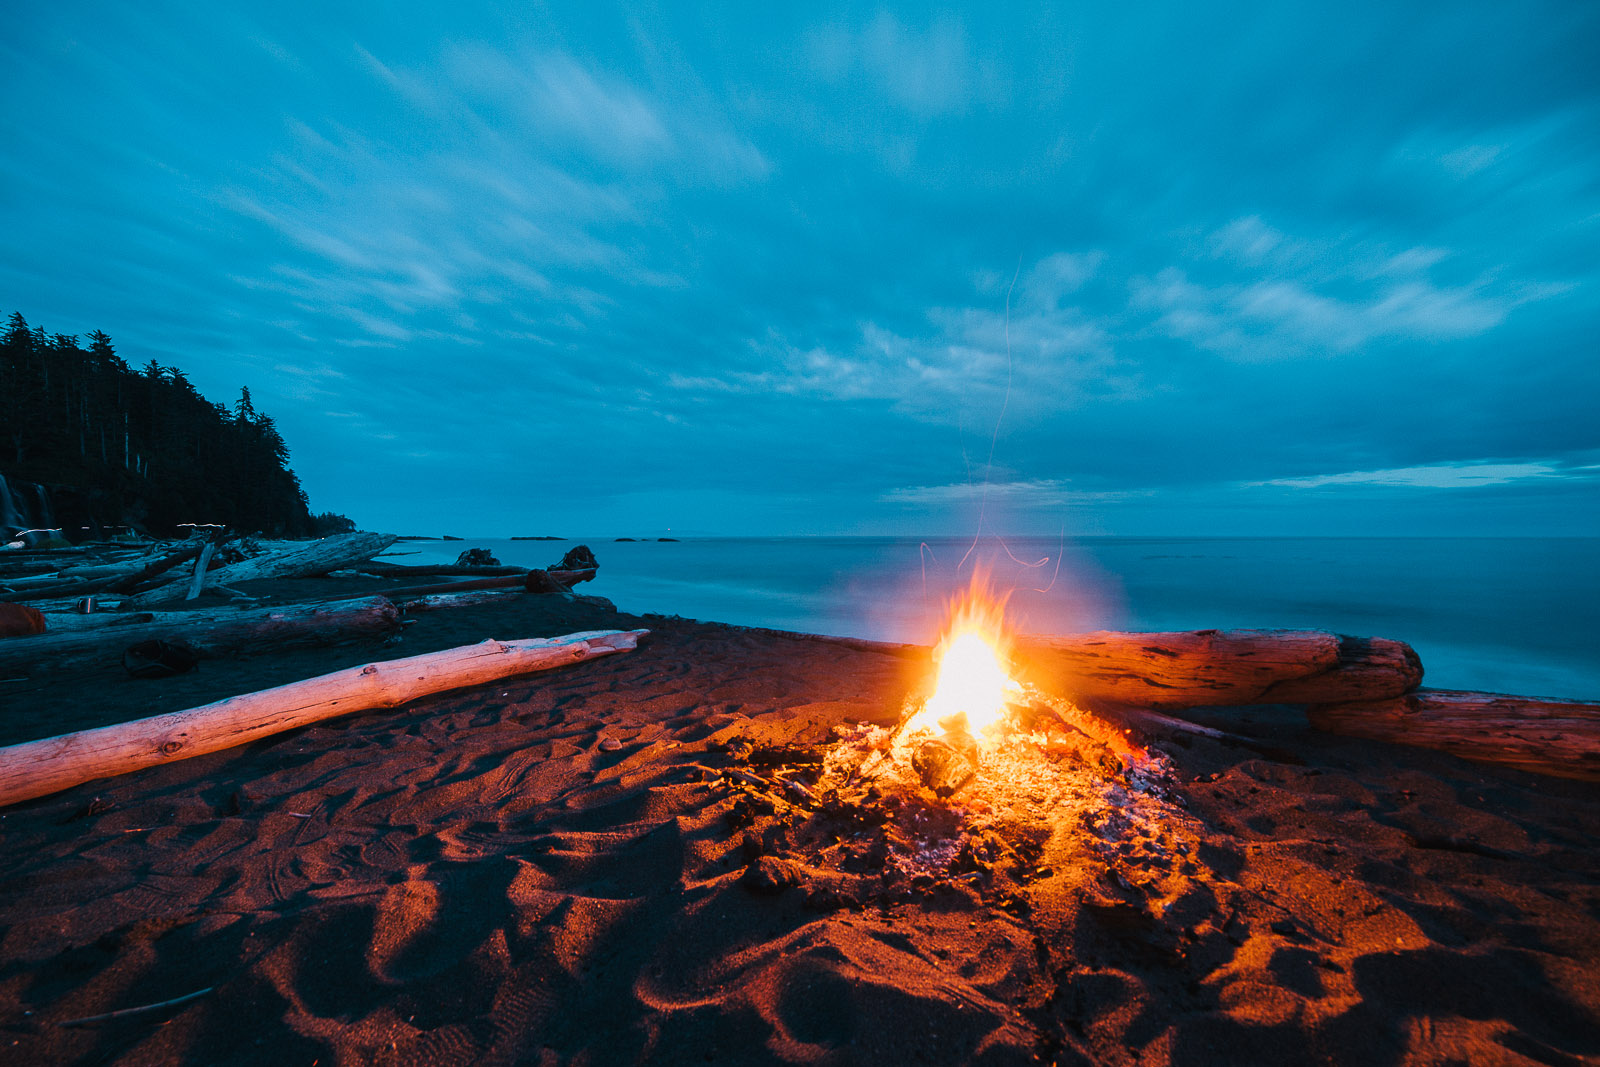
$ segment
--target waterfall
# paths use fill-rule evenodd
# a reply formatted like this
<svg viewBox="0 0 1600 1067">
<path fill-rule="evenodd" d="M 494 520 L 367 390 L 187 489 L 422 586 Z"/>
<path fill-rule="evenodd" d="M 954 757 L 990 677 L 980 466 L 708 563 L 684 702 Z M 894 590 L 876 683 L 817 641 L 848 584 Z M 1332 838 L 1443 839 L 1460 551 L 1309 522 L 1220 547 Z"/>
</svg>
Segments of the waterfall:
<svg viewBox="0 0 1600 1067">
<path fill-rule="evenodd" d="M 26 528 L 17 504 L 3 475 L 0 473 L 0 536 L 8 540 L 15 531 Z"/>
<path fill-rule="evenodd" d="M 28 483 L 19 483 L 13 488 L 0 473 L 0 545 L 17 539 L 17 531 L 28 530 L 34 531 L 47 530 L 53 526 L 52 511 L 45 486 Z M 43 539 L 49 533 L 29 533 L 21 536 L 20 540 L 30 544 Z"/>
</svg>

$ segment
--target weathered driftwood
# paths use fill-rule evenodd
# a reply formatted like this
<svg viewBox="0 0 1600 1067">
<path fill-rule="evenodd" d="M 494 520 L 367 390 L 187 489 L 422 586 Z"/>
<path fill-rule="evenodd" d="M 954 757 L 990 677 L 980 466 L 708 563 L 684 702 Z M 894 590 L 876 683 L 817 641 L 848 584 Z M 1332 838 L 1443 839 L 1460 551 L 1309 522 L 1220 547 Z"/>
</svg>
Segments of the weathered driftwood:
<svg viewBox="0 0 1600 1067">
<path fill-rule="evenodd" d="M 1324 703 L 1397 697 L 1419 685 L 1422 675 L 1421 662 L 1409 645 L 1388 639 L 1348 637 L 1321 631 L 1260 630 L 1202 631 L 1168 633 L 1100 633 L 1022 637 L 1017 642 L 1019 671 L 1044 690 L 1090 704 L 1100 701 L 1155 708 L 1284 703 Z"/>
<path fill-rule="evenodd" d="M 97 630 L 130 626 L 155 621 L 156 615 L 150 612 L 98 612 L 87 614 L 72 612 L 45 612 L 46 634 Z"/>
<path fill-rule="evenodd" d="M 118 663 L 124 649 L 143 640 L 157 639 L 182 642 L 206 659 L 262 649 L 318 645 L 390 633 L 400 628 L 399 612 L 387 598 L 377 596 L 332 602 L 240 610 L 231 608 L 156 613 L 149 623 L 0 640 L 0 673 L 26 672 L 34 675 Z"/>
<path fill-rule="evenodd" d="M 526 594 L 520 589 L 491 589 L 466 592 L 428 595 L 397 601 L 399 609 L 407 614 L 455 608 L 463 608 L 502 603 L 519 599 Z"/>
<path fill-rule="evenodd" d="M 6 587 L 15 590 L 13 599 L 34 601 L 57 598 L 66 595 L 79 596 L 106 591 L 131 590 L 144 577 L 135 565 L 122 565 L 105 569 L 93 568 L 100 573 L 100 577 L 85 577 L 81 572 L 67 577 L 68 572 L 22 583 L 19 589 L 16 582 Z M 155 574 L 187 558 L 192 558 L 199 549 L 198 544 L 194 551 L 163 566 L 152 565 L 151 574 Z"/>
<path fill-rule="evenodd" d="M 594 631 L 553 638 L 488 642 L 353 668 L 169 714 L 0 748 L 0 806 L 31 799 L 95 779 L 225 749 L 333 717 L 376 708 L 392 708 L 426 696 L 634 648 L 645 631 Z"/>
<path fill-rule="evenodd" d="M 92 580 L 117 577 L 127 572 L 135 564 L 127 560 L 116 562 L 100 562 L 59 569 L 57 578 L 63 580 L 73 579 Z"/>
<path fill-rule="evenodd" d="M 1328 732 L 1435 749 L 1471 760 L 1500 764 L 1552 776 L 1600 781 L 1600 703 L 1543 699 L 1490 693 L 1421 689 L 1394 699 L 1321 705 L 1308 709 L 1308 717 L 1313 726 Z"/>
<path fill-rule="evenodd" d="M 442 594 L 450 594 L 489 589 L 524 588 L 526 583 L 526 575 L 493 577 L 457 582 L 438 583 L 383 590 L 384 594 L 394 599 Z M 570 589 L 572 585 L 594 579 L 596 571 L 592 570 L 580 571 L 546 571 L 564 589 Z"/>
<path fill-rule="evenodd" d="M 205 572 L 204 585 L 232 585 L 253 580 L 320 575 L 365 560 L 393 543 L 395 535 L 370 533 L 352 533 L 292 546 Z M 191 579 L 183 577 L 156 587 L 124 601 L 124 608 L 144 608 L 182 599 L 187 592 Z"/>
<path fill-rule="evenodd" d="M 9 561 L 0 555 L 0 583 L 13 579 L 27 577 L 35 577 L 57 573 L 60 569 L 57 564 L 47 561 Z"/>
<path fill-rule="evenodd" d="M 175 551 L 160 556 L 145 566 L 116 578 L 105 587 L 108 592 L 127 593 L 134 592 L 139 586 L 178 565 L 198 556 L 207 542 L 197 538 L 186 542 Z"/>
<path fill-rule="evenodd" d="M 10 599 L 34 598 L 51 595 L 57 590 L 90 588 L 96 584 L 87 579 L 79 577 L 64 578 L 57 574 L 47 574 L 16 579 L 5 582 L 4 586 Z"/>
<path fill-rule="evenodd" d="M 523 575 L 530 569 L 525 567 L 493 565 L 477 566 L 466 566 L 454 564 L 426 565 L 403 565 L 372 562 L 363 564 L 358 569 L 363 573 L 376 576 L 391 577 L 425 576 L 429 575 L 479 577 Z"/>
<path fill-rule="evenodd" d="M 213 542 L 207 541 L 203 546 L 195 563 L 193 574 L 186 593 L 183 599 L 190 600 L 197 599 L 205 582 L 210 561 L 215 552 L 216 546 Z"/>
</svg>

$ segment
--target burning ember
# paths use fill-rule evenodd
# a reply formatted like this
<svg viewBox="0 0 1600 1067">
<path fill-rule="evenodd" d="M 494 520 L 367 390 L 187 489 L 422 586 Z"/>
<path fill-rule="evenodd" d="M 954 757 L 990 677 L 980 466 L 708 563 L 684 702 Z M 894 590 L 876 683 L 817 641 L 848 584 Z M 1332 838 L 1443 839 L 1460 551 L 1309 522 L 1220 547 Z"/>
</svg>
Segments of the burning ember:
<svg viewBox="0 0 1600 1067">
<path fill-rule="evenodd" d="M 1001 731 L 1006 705 L 1020 693 L 1021 687 L 1011 678 L 1004 663 L 1011 642 L 1004 619 L 1005 597 L 993 598 L 980 578 L 976 577 L 967 595 L 953 610 L 944 637 L 936 651 L 938 678 L 935 690 L 923 708 L 901 728 L 909 734 L 920 730 L 964 734 L 992 740 Z"/>
</svg>

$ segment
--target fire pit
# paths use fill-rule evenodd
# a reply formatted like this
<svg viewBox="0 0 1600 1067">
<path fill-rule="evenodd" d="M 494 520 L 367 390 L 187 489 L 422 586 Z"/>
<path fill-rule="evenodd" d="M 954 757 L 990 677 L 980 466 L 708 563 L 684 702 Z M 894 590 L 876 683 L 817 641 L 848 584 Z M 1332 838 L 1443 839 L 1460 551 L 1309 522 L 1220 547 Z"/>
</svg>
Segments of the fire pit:
<svg viewBox="0 0 1600 1067">
<path fill-rule="evenodd" d="M 952 610 L 935 654 L 936 671 L 930 693 L 909 695 L 894 727 L 865 724 L 836 727 L 826 745 L 760 745 L 737 739 L 724 748 L 730 765 L 712 769 L 733 791 L 727 816 L 744 835 L 747 887 L 762 893 L 802 887 L 811 906 L 830 908 L 889 902 L 918 894 L 959 893 L 1017 910 L 1030 906 L 1022 888 L 1043 879 L 1065 880 L 1101 899 L 1174 896 L 1199 834 L 1172 792 L 1173 770 L 1164 756 L 1133 743 L 1124 730 L 1060 697 L 1018 680 L 1012 662 L 1014 643 L 1005 621 L 1005 600 L 976 585 Z"/>
</svg>

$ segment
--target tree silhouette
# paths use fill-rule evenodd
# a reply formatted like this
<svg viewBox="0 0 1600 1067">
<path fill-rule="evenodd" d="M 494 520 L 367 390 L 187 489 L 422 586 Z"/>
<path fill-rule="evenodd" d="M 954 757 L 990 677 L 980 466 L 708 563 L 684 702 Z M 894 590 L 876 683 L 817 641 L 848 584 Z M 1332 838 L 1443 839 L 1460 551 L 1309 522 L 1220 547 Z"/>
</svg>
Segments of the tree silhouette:
<svg viewBox="0 0 1600 1067">
<path fill-rule="evenodd" d="M 270 417 L 256 410 L 246 387 L 232 409 L 207 401 L 177 367 L 163 367 L 153 359 L 137 372 L 118 356 L 110 337 L 100 330 L 90 333 L 86 350 L 73 335 L 49 335 L 14 312 L 0 337 L 0 471 L 8 479 L 46 484 L 56 496 L 80 501 L 85 526 L 115 526 L 133 522 L 159 533 L 175 532 L 181 523 L 218 523 L 246 532 L 304 536 L 314 530 L 306 498 L 289 464 L 289 450 Z"/>
</svg>

